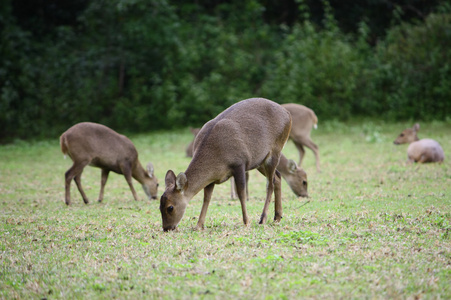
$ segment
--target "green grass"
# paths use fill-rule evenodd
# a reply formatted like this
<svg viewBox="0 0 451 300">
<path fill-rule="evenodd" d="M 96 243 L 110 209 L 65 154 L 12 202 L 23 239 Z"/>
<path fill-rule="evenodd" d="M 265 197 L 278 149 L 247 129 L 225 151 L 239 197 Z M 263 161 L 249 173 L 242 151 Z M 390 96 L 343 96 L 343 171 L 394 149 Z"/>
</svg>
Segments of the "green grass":
<svg viewBox="0 0 451 300">
<path fill-rule="evenodd" d="M 166 298 L 170 299 L 215 298 L 291 299 L 296 298 L 400 298 L 443 299 L 451 297 L 451 125 L 447 123 L 422 123 L 420 138 L 429 137 L 438 140 L 444 149 L 446 158 L 444 164 L 406 165 L 406 145 L 396 146 L 391 143 L 401 131 L 412 123 L 386 124 L 377 121 L 356 123 L 322 122 L 312 136 L 320 149 L 322 173 L 316 173 L 313 153 L 308 149 L 303 165 L 309 176 L 309 199 L 297 199 L 283 182 L 284 219 L 278 224 L 271 222 L 275 210 L 271 205 L 269 222 L 262 226 L 257 224 L 262 210 L 265 193 L 265 178 L 253 170 L 250 176 L 250 199 L 247 206 L 252 221 L 249 227 L 243 227 L 239 200 L 229 200 L 230 183 L 216 186 L 207 216 L 205 231 L 194 231 L 202 201 L 202 191 L 192 199 L 177 232 L 162 232 L 159 201 L 144 200 L 144 193 L 135 181 L 141 201 L 135 202 L 123 177 L 115 174 L 110 175 L 103 204 L 96 203 L 100 181 L 100 169 L 86 168 L 83 174 L 83 183 L 91 204 L 84 204 L 74 184 L 72 188 L 72 207 L 64 205 L 64 174 L 71 164 L 70 159 L 64 160 L 57 140 L 28 143 L 24 142 L 0 146 L 0 299 L 107 299 Z M 185 145 L 191 140 L 191 134 L 187 131 L 162 132 L 131 136 L 138 149 L 142 163 L 153 161 L 160 184 L 159 196 L 163 192 L 165 171 L 172 169 L 177 174 L 186 168 L 190 160 L 184 156 Z M 292 143 L 288 143 L 284 151 L 287 157 L 297 160 L 297 154 Z"/>
</svg>

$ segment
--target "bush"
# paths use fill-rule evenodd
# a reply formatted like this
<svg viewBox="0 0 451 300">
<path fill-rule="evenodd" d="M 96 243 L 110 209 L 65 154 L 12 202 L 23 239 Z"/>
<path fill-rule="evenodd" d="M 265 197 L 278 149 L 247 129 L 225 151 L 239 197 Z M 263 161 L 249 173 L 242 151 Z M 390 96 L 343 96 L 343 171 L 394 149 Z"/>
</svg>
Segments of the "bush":
<svg viewBox="0 0 451 300">
<path fill-rule="evenodd" d="M 372 85 L 370 92 L 373 96 L 374 101 L 382 104 L 379 108 L 382 112 L 386 112 L 392 119 L 419 119 L 430 120 L 437 119 L 444 120 L 451 112 L 451 63 L 451 14 L 432 14 L 427 17 L 424 24 L 410 24 L 404 23 L 391 29 L 388 33 L 386 40 L 377 47 L 375 57 L 375 69 L 371 78 Z"/>
<path fill-rule="evenodd" d="M 360 94 L 359 85 L 366 60 L 365 47 L 356 47 L 361 44 L 352 40 L 349 36 L 343 35 L 331 19 L 326 19 L 326 28 L 321 30 L 308 21 L 300 25 L 295 25 L 293 29 L 286 34 L 280 50 L 275 53 L 275 64 L 264 87 L 264 94 L 283 103 L 293 102 L 303 104 L 311 108 L 320 116 L 324 118 L 329 118 L 347 119 L 352 115 L 355 103 Z"/>
<path fill-rule="evenodd" d="M 440 13 L 430 14 L 424 22 L 402 23 L 391 28 L 386 37 L 373 48 L 366 41 L 374 38 L 365 22 L 360 23 L 358 34 L 346 34 L 339 28 L 327 1 L 322 1 L 324 16 L 322 25 L 316 24 L 301 0 L 299 11 L 303 19 L 289 26 L 265 20 L 265 8 L 272 6 L 256 0 L 244 1 L 191 2 L 163 0 L 111 0 L 75 1 L 79 11 L 71 12 L 72 20 L 66 24 L 30 20 L 27 26 L 21 26 L 14 17 L 11 0 L 0 8 L 1 39 L 0 84 L 0 141 L 34 137 L 55 137 L 75 123 L 83 121 L 100 122 L 119 131 L 136 132 L 191 126 L 200 126 L 232 104 L 245 98 L 261 96 L 283 103 L 292 102 L 304 104 L 314 109 L 319 118 L 344 120 L 354 116 L 382 116 L 397 119 L 446 119 L 451 113 L 451 56 L 451 10 L 444 5 Z M 50 15 L 54 12 L 53 4 L 43 4 Z M 58 11 L 60 18 L 66 14 Z"/>
</svg>

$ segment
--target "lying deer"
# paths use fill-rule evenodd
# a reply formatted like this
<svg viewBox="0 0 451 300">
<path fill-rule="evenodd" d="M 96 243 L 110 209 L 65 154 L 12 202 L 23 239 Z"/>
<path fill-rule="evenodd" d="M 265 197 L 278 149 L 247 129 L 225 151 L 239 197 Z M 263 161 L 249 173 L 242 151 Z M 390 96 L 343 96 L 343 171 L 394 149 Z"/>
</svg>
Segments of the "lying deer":
<svg viewBox="0 0 451 300">
<path fill-rule="evenodd" d="M 436 162 L 442 162 L 444 159 L 444 153 L 442 148 L 438 142 L 434 140 L 430 139 L 423 139 L 419 140 L 416 133 L 420 130 L 420 126 L 417 122 L 412 128 L 405 129 L 396 139 L 394 142 L 396 145 L 408 143 L 410 144 L 407 150 L 408 162 L 417 162 L 421 163 Z"/>
<path fill-rule="evenodd" d="M 70 185 L 73 178 L 83 199 L 85 204 L 89 203 L 88 199 L 81 185 L 81 177 L 84 167 L 88 165 L 101 168 L 101 186 L 98 200 L 100 203 L 103 199 L 105 185 L 110 171 L 124 175 L 133 195 L 134 199 L 138 201 L 138 198 L 131 179 L 132 177 L 142 184 L 145 193 L 151 199 L 156 199 L 157 195 L 158 181 L 154 174 L 154 168 L 150 162 L 147 166 L 147 172 L 142 166 L 138 158 L 138 154 L 136 149 L 132 142 L 126 137 L 103 125 L 94 123 L 85 122 L 74 125 L 61 135 L 60 140 L 60 144 L 63 154 L 68 155 L 73 161 L 73 165 L 65 174 L 65 201 L 68 206 L 71 202 L 70 197 Z"/>
<path fill-rule="evenodd" d="M 279 163 L 276 169 L 277 169 L 288 184 L 295 195 L 299 197 L 308 197 L 308 193 L 307 189 L 308 187 L 307 178 L 307 174 L 302 168 L 298 167 L 294 161 L 290 159 L 287 159 L 281 152 Z M 236 200 L 237 196 L 236 191 L 236 187 L 233 180 L 231 180 L 231 198 Z M 246 190 L 248 193 L 248 187 L 246 183 Z M 248 173 L 246 178 L 248 181 Z"/>
<path fill-rule="evenodd" d="M 318 119 L 314 111 L 307 107 L 302 105 L 291 103 L 281 105 L 289 111 L 292 117 L 292 129 L 290 133 L 290 138 L 294 143 L 299 152 L 299 167 L 301 166 L 303 159 L 305 153 L 304 146 L 310 148 L 313 152 L 315 156 L 316 160 L 316 167 L 318 172 L 320 171 L 319 152 L 318 147 L 311 139 L 310 135 L 312 128 L 317 128 Z"/>
<path fill-rule="evenodd" d="M 280 174 L 276 169 L 282 149 L 287 141 L 291 127 L 291 116 L 285 109 L 278 104 L 269 100 L 261 98 L 252 98 L 236 103 L 205 124 L 197 135 L 194 145 L 194 155 L 186 171 L 176 176 L 172 170 L 168 171 L 165 178 L 165 191 L 160 200 L 160 207 L 164 231 L 174 230 L 182 218 L 189 202 L 200 190 L 204 189 L 204 200 L 196 229 L 203 228 L 208 207 L 215 184 L 221 184 L 233 176 L 237 185 L 237 190 L 241 205 L 244 225 L 249 225 L 249 220 L 246 208 L 246 186 L 245 174 L 247 170 L 257 169 L 267 178 L 266 199 L 259 224 L 265 224 L 272 193 L 275 195 L 275 221 L 279 222 L 282 217 L 281 188 L 281 179 Z"/>
</svg>

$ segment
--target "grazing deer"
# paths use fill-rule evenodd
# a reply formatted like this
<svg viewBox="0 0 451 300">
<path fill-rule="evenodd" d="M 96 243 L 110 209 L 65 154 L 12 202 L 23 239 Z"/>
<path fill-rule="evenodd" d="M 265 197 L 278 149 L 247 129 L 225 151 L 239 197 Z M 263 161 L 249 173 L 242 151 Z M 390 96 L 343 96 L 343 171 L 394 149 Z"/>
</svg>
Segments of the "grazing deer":
<svg viewBox="0 0 451 300">
<path fill-rule="evenodd" d="M 208 207 L 215 184 L 221 184 L 233 176 L 237 185 L 237 190 L 241 205 L 244 225 L 249 225 L 249 220 L 246 208 L 245 172 L 256 168 L 267 178 L 266 199 L 260 220 L 260 224 L 265 224 L 272 193 L 275 195 L 275 222 L 281 221 L 282 215 L 281 192 L 281 179 L 280 174 L 276 169 L 282 149 L 287 141 L 291 127 L 291 116 L 283 107 L 272 101 L 261 98 L 251 98 L 236 103 L 205 124 L 195 138 L 193 158 L 185 172 L 176 176 L 172 170 L 168 171 L 165 178 L 165 193 L 161 196 L 160 205 L 164 231 L 174 230 L 182 218 L 189 202 L 200 190 L 204 189 L 204 200 L 196 229 L 203 228 Z"/>
<path fill-rule="evenodd" d="M 281 152 L 279 163 L 276 169 L 277 169 L 288 184 L 295 195 L 299 197 L 308 197 L 308 190 L 307 174 L 302 168 L 298 167 L 294 161 L 290 159 L 287 159 Z M 231 198 L 235 199 L 237 198 L 235 182 L 231 180 Z M 246 179 L 248 182 L 248 173 L 246 173 Z M 246 183 L 246 190 L 248 193 L 248 186 Z"/>
<path fill-rule="evenodd" d="M 63 154 L 68 155 L 73 161 L 73 165 L 65 174 L 65 201 L 68 206 L 71 202 L 70 197 L 70 185 L 73 178 L 83 199 L 85 204 L 89 203 L 88 199 L 82 188 L 81 181 L 81 177 L 84 167 L 88 165 L 102 169 L 101 176 L 101 186 L 98 200 L 100 203 L 103 199 L 105 185 L 110 171 L 124 175 L 133 195 L 134 199 L 138 200 L 137 195 L 132 183 L 132 177 L 142 184 L 144 190 L 149 199 L 156 199 L 157 195 L 158 181 L 154 174 L 154 168 L 150 162 L 147 166 L 147 172 L 142 166 L 138 159 L 138 154 L 136 149 L 132 142 L 126 137 L 103 125 L 94 123 L 85 122 L 74 125 L 61 135 L 60 140 L 60 144 Z"/>
<path fill-rule="evenodd" d="M 310 148 L 313 152 L 315 156 L 316 160 L 316 167 L 318 172 L 320 172 L 319 152 L 318 147 L 311 139 L 310 134 L 312 128 L 317 128 L 318 119 L 314 111 L 307 107 L 302 105 L 291 103 L 281 105 L 289 111 L 292 117 L 292 129 L 290 133 L 290 138 L 294 143 L 299 152 L 299 167 L 301 166 L 303 158 L 305 153 L 304 146 Z"/>
<path fill-rule="evenodd" d="M 434 140 L 430 139 L 423 139 L 419 140 L 416 133 L 420 130 L 420 126 L 417 122 L 412 128 L 407 128 L 398 136 L 394 142 L 396 145 L 408 143 L 410 144 L 407 150 L 408 162 L 417 162 L 421 163 L 436 162 L 443 162 L 444 158 L 444 153 L 442 148 L 438 142 Z"/>
<path fill-rule="evenodd" d="M 190 128 L 190 130 L 194 137 L 193 139 L 190 143 L 186 148 L 186 156 L 189 157 L 193 157 L 194 140 L 200 130 L 200 128 Z"/>
</svg>

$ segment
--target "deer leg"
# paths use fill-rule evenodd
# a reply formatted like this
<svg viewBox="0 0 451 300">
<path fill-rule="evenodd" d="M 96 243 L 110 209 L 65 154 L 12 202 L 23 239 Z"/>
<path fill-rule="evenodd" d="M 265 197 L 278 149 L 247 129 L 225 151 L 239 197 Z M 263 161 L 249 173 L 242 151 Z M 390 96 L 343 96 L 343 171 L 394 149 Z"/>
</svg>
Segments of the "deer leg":
<svg viewBox="0 0 451 300">
<path fill-rule="evenodd" d="M 204 224 L 208 208 L 215 185 L 213 182 L 206 187 L 204 189 L 204 198 L 200 216 L 197 224 L 195 230 L 200 230 L 204 228 Z"/>
<path fill-rule="evenodd" d="M 89 202 L 89 201 L 82 187 L 81 180 L 81 178 L 82 172 L 81 172 L 75 176 L 74 179 L 74 180 L 81 195 L 83 199 L 85 204 L 88 204 Z"/>
<path fill-rule="evenodd" d="M 133 186 L 132 178 L 132 174 L 131 167 L 129 166 L 121 166 L 121 170 L 129 186 L 135 200 L 136 201 L 138 201 L 138 197 L 135 190 Z"/>
<path fill-rule="evenodd" d="M 304 146 L 308 147 L 309 148 L 312 150 L 315 156 L 316 162 L 316 167 L 318 172 L 320 172 L 319 157 L 319 149 L 317 145 L 310 139 L 307 139 L 303 141 Z"/>
<path fill-rule="evenodd" d="M 106 184 L 108 177 L 110 171 L 106 169 L 102 169 L 101 176 L 101 185 L 100 192 L 98 200 L 98 202 L 102 202 L 104 194 L 104 188 Z"/>
<path fill-rule="evenodd" d="M 260 220 L 259 224 L 262 224 L 266 223 L 269 206 L 271 200 L 272 194 L 274 191 L 274 180 L 276 168 L 277 165 L 279 160 L 279 157 L 274 155 L 269 158 L 265 164 L 258 168 L 258 171 L 262 173 L 267 179 L 267 189 L 266 198 L 262 214 Z M 278 207 L 278 204 L 275 205 Z"/>
<path fill-rule="evenodd" d="M 231 199 L 234 199 L 239 198 L 237 193 L 236 182 L 234 177 L 232 177 L 230 181 L 231 183 Z M 249 172 L 245 172 L 246 184 L 245 183 L 246 197 L 248 201 L 249 199 L 249 191 L 248 187 L 249 177 Z"/>
<path fill-rule="evenodd" d="M 65 201 L 66 205 L 70 205 L 70 186 L 71 182 L 74 177 L 73 172 L 73 170 L 75 166 L 72 166 L 65 174 Z"/>
<path fill-rule="evenodd" d="M 237 196 L 236 187 L 235 178 L 233 177 L 232 176 L 230 180 L 231 186 L 231 195 L 230 193 L 231 199 L 235 199 L 239 196 Z"/>
<path fill-rule="evenodd" d="M 417 162 L 420 163 L 425 163 L 429 162 L 428 156 L 424 154 L 423 155 L 422 154 Z"/>
<path fill-rule="evenodd" d="M 274 220 L 275 222 L 279 222 L 282 218 L 282 208 L 281 189 L 281 176 L 280 172 L 277 170 L 275 172 L 274 181 L 274 185 L 275 205 L 275 213 Z"/>
<path fill-rule="evenodd" d="M 87 164 L 88 163 L 74 163 L 70 169 L 65 173 L 65 201 L 66 205 L 70 205 L 71 201 L 70 196 L 70 187 L 72 179 L 74 179 L 76 181 L 79 191 L 81 194 L 85 203 L 89 202 L 81 186 L 81 182 L 77 183 L 77 181 L 75 179 L 76 176 L 81 174 L 84 168 Z"/>
<path fill-rule="evenodd" d="M 246 176 L 247 172 L 245 172 L 245 170 L 244 165 L 234 169 L 233 174 L 234 180 L 236 184 L 237 193 L 241 204 L 243 219 L 243 221 L 246 226 L 249 224 L 249 220 L 246 207 L 247 193 L 246 184 L 247 184 L 246 180 Z"/>
<path fill-rule="evenodd" d="M 246 177 L 246 197 L 248 201 L 249 199 L 249 191 L 248 187 L 249 179 L 249 172 L 244 173 L 247 175 L 245 175 Z"/>
<path fill-rule="evenodd" d="M 299 166 L 301 166 L 302 162 L 305 152 L 304 148 L 302 144 L 297 142 L 294 142 L 295 145 L 299 153 Z"/>
</svg>

